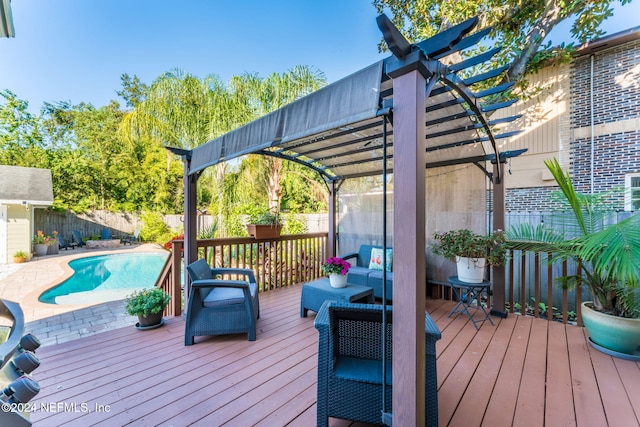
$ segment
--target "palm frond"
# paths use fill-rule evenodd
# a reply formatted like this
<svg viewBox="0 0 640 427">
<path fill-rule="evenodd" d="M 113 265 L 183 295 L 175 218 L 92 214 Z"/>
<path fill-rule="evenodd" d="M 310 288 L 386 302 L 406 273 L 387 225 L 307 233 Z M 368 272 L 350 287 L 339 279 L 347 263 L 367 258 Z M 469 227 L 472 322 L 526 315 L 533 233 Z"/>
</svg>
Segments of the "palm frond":
<svg viewBox="0 0 640 427">
<path fill-rule="evenodd" d="M 610 280 L 637 283 L 640 270 L 640 216 L 635 215 L 609 227 L 580 239 L 581 244 L 578 248 L 579 255 L 586 261 L 591 263 L 595 272 L 606 277 Z"/>
</svg>

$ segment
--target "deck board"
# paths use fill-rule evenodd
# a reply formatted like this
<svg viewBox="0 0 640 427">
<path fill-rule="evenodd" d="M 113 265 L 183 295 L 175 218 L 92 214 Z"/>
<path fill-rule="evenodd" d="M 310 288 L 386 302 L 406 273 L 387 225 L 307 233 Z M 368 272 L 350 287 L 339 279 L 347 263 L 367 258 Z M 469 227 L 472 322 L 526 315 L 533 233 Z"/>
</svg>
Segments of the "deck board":
<svg viewBox="0 0 640 427">
<path fill-rule="evenodd" d="M 195 346 L 184 346 L 184 324 L 181 318 L 167 318 L 164 327 L 140 332 L 132 326 L 38 349 L 42 366 L 32 374 L 43 388 L 33 403 L 51 410 L 34 412 L 30 416 L 36 427 L 63 426 L 210 426 L 219 425 L 304 426 L 315 425 L 316 405 L 317 330 L 313 327 L 314 313 L 307 318 L 299 318 L 300 286 L 262 293 L 256 342 L 248 342 L 245 334 L 215 337 L 197 337 Z M 427 309 L 441 330 L 442 338 L 437 344 L 440 426 L 576 425 L 581 426 L 603 426 L 640 425 L 640 363 L 613 358 L 595 350 L 588 343 L 583 329 L 516 315 L 501 319 L 493 316 L 494 326 L 485 321 L 478 332 L 464 315 L 448 317 L 454 303 L 442 300 L 427 300 Z M 362 426 L 345 420 L 331 419 L 331 427 Z"/>
<path fill-rule="evenodd" d="M 548 332 L 546 383 L 545 416 L 545 425 L 557 425 L 570 427 L 575 425 L 576 416 L 574 411 L 568 411 L 573 405 L 572 387 L 568 351 L 567 347 L 566 326 L 557 322 L 550 322 Z"/>
<path fill-rule="evenodd" d="M 568 349 L 569 348 L 573 392 L 576 420 L 577 425 L 589 427 L 595 427 L 607 425 L 606 417 L 598 391 L 598 386 L 593 369 L 590 362 L 589 354 L 583 328 L 567 328 Z"/>
</svg>

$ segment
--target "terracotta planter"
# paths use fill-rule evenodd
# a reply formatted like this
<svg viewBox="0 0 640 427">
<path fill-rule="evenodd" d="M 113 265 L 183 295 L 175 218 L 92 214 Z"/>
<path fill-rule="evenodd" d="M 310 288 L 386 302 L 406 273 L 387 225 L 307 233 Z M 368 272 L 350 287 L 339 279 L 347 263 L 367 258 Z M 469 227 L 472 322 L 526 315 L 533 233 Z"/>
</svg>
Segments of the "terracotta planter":
<svg viewBox="0 0 640 427">
<path fill-rule="evenodd" d="M 271 225 L 251 224 L 247 224 L 247 230 L 251 237 L 258 239 L 272 239 L 279 238 L 281 232 L 282 226 L 278 225 Z"/>
<path fill-rule="evenodd" d="M 486 260 L 485 258 L 477 258 L 457 257 L 457 262 L 456 262 L 458 277 L 459 280 L 467 283 L 482 283 L 484 279 Z"/>
<path fill-rule="evenodd" d="M 583 322 L 592 342 L 604 348 L 620 353 L 632 355 L 637 351 L 640 346 L 640 319 L 625 318 L 614 316 L 599 312 L 591 308 L 592 303 L 589 301 L 581 303 Z"/>
</svg>

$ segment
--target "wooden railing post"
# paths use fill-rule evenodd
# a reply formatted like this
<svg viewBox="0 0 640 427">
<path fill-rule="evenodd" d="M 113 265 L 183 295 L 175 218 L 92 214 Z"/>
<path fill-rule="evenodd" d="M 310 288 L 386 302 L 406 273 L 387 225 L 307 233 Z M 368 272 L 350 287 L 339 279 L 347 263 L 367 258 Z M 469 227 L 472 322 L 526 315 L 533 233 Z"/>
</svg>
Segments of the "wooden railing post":
<svg viewBox="0 0 640 427">
<path fill-rule="evenodd" d="M 172 268 L 171 273 L 172 277 L 171 281 L 172 285 L 171 290 L 171 294 L 172 298 L 171 303 L 173 314 L 175 316 L 180 316 L 182 312 L 182 305 L 183 299 L 181 283 L 182 282 L 181 271 L 181 265 L 183 249 L 183 241 L 175 241 L 172 248 L 171 257 Z"/>
</svg>

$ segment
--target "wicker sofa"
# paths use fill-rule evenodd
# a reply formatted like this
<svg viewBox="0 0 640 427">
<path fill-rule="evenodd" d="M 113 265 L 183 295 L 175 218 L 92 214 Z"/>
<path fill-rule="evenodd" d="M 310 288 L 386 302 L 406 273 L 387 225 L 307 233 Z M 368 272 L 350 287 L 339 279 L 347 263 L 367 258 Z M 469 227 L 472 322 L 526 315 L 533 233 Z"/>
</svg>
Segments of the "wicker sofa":
<svg viewBox="0 0 640 427">
<path fill-rule="evenodd" d="M 361 245 L 357 253 L 352 253 L 342 256 L 345 260 L 349 261 L 352 265 L 347 278 L 348 283 L 364 285 L 373 288 L 375 297 L 381 299 L 383 295 L 382 290 L 383 273 L 384 269 L 379 270 L 370 268 L 372 257 L 372 251 L 376 249 L 382 252 L 382 246 L 366 245 Z M 392 300 L 393 276 L 393 271 L 387 271 L 387 279 L 386 300 Z M 387 248 L 387 262 L 390 268 L 392 265 L 391 258 L 392 248 Z"/>
<path fill-rule="evenodd" d="M 320 309 L 315 320 L 315 326 L 319 332 L 317 398 L 317 426 L 328 426 L 328 417 L 334 417 L 374 424 L 382 424 L 381 408 L 382 382 L 382 305 L 358 304 L 334 301 L 326 301 Z M 438 426 L 437 372 L 436 367 L 436 341 L 441 338 L 440 331 L 429 315 L 425 312 L 425 408 L 425 426 Z M 386 400 L 391 406 L 392 382 L 392 307 L 387 305 L 386 350 Z"/>
</svg>

